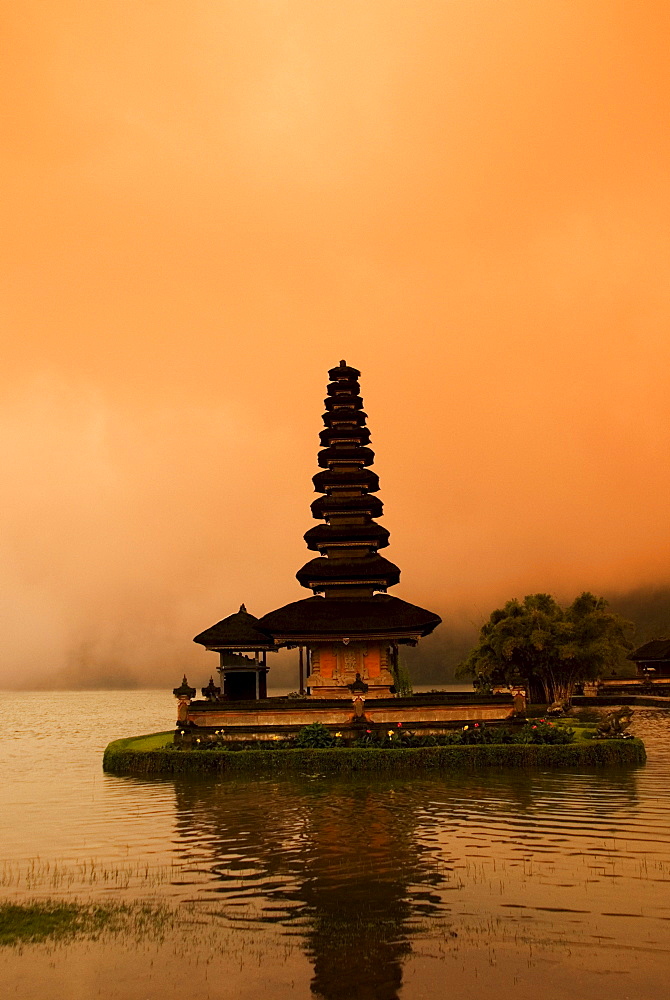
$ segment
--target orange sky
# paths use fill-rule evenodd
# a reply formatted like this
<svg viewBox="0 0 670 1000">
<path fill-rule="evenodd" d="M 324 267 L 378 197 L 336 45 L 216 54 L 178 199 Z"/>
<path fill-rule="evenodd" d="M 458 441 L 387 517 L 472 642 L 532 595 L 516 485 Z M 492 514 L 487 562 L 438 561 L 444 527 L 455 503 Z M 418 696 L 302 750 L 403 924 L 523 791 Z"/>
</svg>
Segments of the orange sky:
<svg viewBox="0 0 670 1000">
<path fill-rule="evenodd" d="M 244 602 L 256 615 L 306 595 L 293 578 L 302 562 L 327 369 L 343 358 L 360 369 L 392 542 L 387 554 L 404 571 L 396 595 L 453 616 L 478 621 L 499 601 L 541 588 L 565 596 L 669 581 L 670 162 L 670 6 L 666 0 L 364 0 L 13 0 L 3 5 L 0 108 L 2 389 L 0 436 L 6 526 L 0 539 L 4 614 L 0 683 L 19 683 L 81 663 L 89 671 L 125 672 L 171 686 L 182 669 L 204 684 L 214 663 L 190 637 Z"/>
</svg>

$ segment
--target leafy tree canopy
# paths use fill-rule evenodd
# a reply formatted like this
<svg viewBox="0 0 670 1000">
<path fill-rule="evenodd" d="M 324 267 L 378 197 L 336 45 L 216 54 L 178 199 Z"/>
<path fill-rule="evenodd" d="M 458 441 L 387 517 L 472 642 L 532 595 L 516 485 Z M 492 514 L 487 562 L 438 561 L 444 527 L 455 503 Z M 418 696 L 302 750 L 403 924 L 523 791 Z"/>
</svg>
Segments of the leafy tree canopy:
<svg viewBox="0 0 670 1000">
<path fill-rule="evenodd" d="M 551 595 L 540 593 L 526 596 L 522 602 L 514 598 L 492 613 L 480 631 L 478 645 L 472 650 L 463 666 L 463 672 L 473 675 L 476 688 L 485 689 L 497 684 L 506 684 L 519 677 L 528 684 L 533 701 L 541 694 L 547 702 L 569 702 L 578 683 L 595 678 L 616 664 L 624 652 L 632 648 L 628 637 L 634 626 L 610 610 L 607 600 L 585 591 L 567 607 L 561 607 Z"/>
</svg>

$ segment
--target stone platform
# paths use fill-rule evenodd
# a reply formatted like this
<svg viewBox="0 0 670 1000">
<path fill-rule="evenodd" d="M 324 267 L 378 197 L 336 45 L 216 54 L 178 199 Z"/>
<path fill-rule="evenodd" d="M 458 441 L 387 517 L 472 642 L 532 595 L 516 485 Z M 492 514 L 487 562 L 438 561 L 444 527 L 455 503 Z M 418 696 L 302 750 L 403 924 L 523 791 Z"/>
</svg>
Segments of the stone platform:
<svg viewBox="0 0 670 1000">
<path fill-rule="evenodd" d="M 269 740 L 297 733 L 302 727 L 318 722 L 343 735 L 353 735 L 367 728 L 402 726 L 411 730 L 437 734 L 454 727 L 472 722 L 488 722 L 510 720 L 514 715 L 514 701 L 511 694 L 481 695 L 466 693 L 439 693 L 387 698 L 373 698 L 356 707 L 351 699 L 273 698 L 245 701 L 192 701 L 188 707 L 187 726 L 210 730 L 223 730 L 224 739 Z"/>
</svg>

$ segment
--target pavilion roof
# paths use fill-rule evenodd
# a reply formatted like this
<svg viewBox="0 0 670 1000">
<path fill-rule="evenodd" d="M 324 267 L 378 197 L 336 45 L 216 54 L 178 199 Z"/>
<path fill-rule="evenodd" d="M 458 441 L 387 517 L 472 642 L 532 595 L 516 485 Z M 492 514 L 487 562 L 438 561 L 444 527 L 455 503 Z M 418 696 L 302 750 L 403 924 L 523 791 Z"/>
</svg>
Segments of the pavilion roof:
<svg viewBox="0 0 670 1000">
<path fill-rule="evenodd" d="M 275 648 L 271 637 L 263 630 L 258 627 L 259 619 L 247 612 L 243 603 L 238 612 L 229 616 L 218 622 L 196 636 L 193 641 L 210 648 L 235 650 L 240 649 L 259 650 Z"/>
<path fill-rule="evenodd" d="M 278 638 L 289 635 L 363 638 L 367 636 L 412 634 L 427 635 L 441 622 L 441 618 L 432 612 L 386 594 L 376 594 L 370 597 L 353 599 L 314 597 L 291 603 L 260 618 L 260 626 Z"/>
<path fill-rule="evenodd" d="M 661 660 L 670 660 L 670 638 L 662 638 L 649 641 L 630 653 L 627 658 L 634 661 Z"/>
</svg>

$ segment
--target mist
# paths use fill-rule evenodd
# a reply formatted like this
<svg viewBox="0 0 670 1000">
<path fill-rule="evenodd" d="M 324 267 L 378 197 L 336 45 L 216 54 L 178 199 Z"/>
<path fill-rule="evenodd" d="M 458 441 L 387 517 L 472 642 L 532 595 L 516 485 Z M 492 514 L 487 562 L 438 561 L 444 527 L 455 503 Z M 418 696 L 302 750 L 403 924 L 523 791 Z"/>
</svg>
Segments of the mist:
<svg viewBox="0 0 670 1000">
<path fill-rule="evenodd" d="M 663 624 L 670 577 L 669 291 L 669 7 L 664 3 L 485 0 L 475 3 L 395 2 L 206 2 L 124 5 L 63 0 L 55 8 L 35 0 L 16 0 L 5 13 L 0 149 L 3 372 L 0 376 L 0 456 L 4 473 L 0 581 L 3 592 L 1 686 L 174 686 L 182 677 L 205 684 L 216 661 L 190 638 L 243 603 L 258 616 L 307 594 L 293 578 L 303 561 L 327 370 L 344 358 L 359 369 L 391 542 L 389 556 L 403 571 L 395 595 L 440 612 L 445 624 L 410 656 L 420 683 L 451 672 L 491 610 L 513 596 L 547 590 L 566 602 L 585 589 L 619 600 L 643 629 Z M 293 668 L 283 653 L 270 678 L 290 679 Z"/>
</svg>

